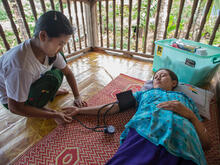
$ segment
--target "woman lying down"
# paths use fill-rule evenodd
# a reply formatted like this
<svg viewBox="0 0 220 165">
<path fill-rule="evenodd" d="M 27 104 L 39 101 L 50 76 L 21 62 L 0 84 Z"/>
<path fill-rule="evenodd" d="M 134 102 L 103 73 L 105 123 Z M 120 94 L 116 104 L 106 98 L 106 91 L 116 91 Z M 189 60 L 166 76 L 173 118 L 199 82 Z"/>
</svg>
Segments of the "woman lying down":
<svg viewBox="0 0 220 165">
<path fill-rule="evenodd" d="M 181 92 L 176 92 L 172 90 L 178 85 L 178 79 L 174 72 L 167 69 L 161 69 L 155 73 L 153 80 L 153 87 L 155 88 L 145 91 L 140 91 L 133 94 L 136 100 L 137 104 L 136 112 L 129 122 L 125 125 L 125 129 L 121 135 L 120 140 L 120 147 L 113 157 L 106 163 L 110 165 L 185 165 L 207 165 L 203 149 L 210 149 L 210 141 L 207 130 L 201 122 L 201 118 L 195 105 L 190 98 Z M 96 106 L 92 107 L 82 107 L 84 108 L 70 107 L 64 108 L 66 114 L 73 116 L 80 114 L 96 114 L 101 106 Z M 117 103 L 109 113 L 115 113 L 120 112 Z M 101 113 L 105 113 L 104 109 Z"/>
</svg>

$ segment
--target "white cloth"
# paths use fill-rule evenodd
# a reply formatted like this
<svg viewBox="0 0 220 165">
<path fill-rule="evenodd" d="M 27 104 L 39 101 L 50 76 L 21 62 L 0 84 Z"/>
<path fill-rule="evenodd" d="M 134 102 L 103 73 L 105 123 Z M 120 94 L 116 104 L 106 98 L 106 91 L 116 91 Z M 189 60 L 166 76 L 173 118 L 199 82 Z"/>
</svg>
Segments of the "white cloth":
<svg viewBox="0 0 220 165">
<path fill-rule="evenodd" d="M 18 102 L 25 102 L 28 98 L 29 91 L 31 84 L 35 81 L 40 78 L 41 75 L 52 68 L 52 66 L 55 66 L 56 68 L 63 69 L 66 67 L 66 63 L 64 59 L 60 53 L 58 53 L 56 59 L 52 65 L 48 65 L 48 57 L 46 57 L 44 64 L 41 64 L 37 58 L 35 56 L 33 52 L 30 44 L 30 40 L 26 40 L 26 41 L 11 49 L 4 54 L 0 58 L 0 102 L 5 105 L 8 101 L 8 97 Z"/>
</svg>

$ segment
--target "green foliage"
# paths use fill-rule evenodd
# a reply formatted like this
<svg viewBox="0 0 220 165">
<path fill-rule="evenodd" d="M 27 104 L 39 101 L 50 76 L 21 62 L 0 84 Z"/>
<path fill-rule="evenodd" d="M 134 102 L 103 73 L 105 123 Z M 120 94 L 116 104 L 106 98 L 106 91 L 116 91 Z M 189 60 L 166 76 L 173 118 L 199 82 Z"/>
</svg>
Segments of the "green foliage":
<svg viewBox="0 0 220 165">
<path fill-rule="evenodd" d="M 6 12 L 4 10 L 0 10 L 0 19 L 1 21 L 6 20 L 7 20 L 8 17 L 7 16 Z"/>
<path fill-rule="evenodd" d="M 2 0 L 0 0 L 0 19 L 1 21 L 6 20 L 7 20 L 8 16 L 7 18 L 7 14 L 3 7 Z"/>
<path fill-rule="evenodd" d="M 172 14 L 169 18 L 168 28 L 167 29 L 167 33 L 169 34 L 175 30 L 176 28 L 176 26 L 174 21 L 174 17 Z"/>
<path fill-rule="evenodd" d="M 55 10 L 58 11 L 59 11 L 60 7 L 59 2 L 56 2 L 55 5 Z"/>
<path fill-rule="evenodd" d="M 144 0 L 144 2 L 143 0 L 141 4 L 140 17 L 140 27 L 145 27 L 146 23 L 147 12 L 148 2 L 149 1 Z M 153 4 L 151 4 L 150 9 L 150 14 L 149 16 L 150 18 L 155 17 L 157 9 L 157 3 Z M 138 4 L 137 2 L 134 6 L 133 11 L 131 11 L 135 14 L 132 14 L 132 19 L 137 20 L 138 14 Z M 150 26 L 150 28 L 155 28 L 154 27 L 154 26 Z M 155 0 L 156 2 L 158 1 L 156 0 Z M 152 30 L 154 29 L 150 29 Z"/>
</svg>

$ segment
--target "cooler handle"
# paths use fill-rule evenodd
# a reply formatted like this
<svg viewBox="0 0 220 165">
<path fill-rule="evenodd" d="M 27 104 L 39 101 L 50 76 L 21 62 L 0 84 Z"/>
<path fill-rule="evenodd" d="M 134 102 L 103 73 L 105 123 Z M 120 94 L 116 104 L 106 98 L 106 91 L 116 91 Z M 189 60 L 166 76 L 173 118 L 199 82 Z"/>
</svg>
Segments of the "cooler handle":
<svg viewBox="0 0 220 165">
<path fill-rule="evenodd" d="M 216 57 L 215 56 L 212 60 L 213 64 L 218 63 L 220 62 L 220 58 Z"/>
</svg>

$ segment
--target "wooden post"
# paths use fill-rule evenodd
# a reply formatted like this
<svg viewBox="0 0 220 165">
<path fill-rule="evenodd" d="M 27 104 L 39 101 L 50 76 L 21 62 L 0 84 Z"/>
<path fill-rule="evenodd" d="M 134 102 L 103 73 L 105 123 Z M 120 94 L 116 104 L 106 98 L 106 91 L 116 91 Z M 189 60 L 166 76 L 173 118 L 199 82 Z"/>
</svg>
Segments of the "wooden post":
<svg viewBox="0 0 220 165">
<path fill-rule="evenodd" d="M 9 19 L 14 33 L 16 37 L 18 45 L 20 42 L 21 44 L 21 38 L 20 40 L 19 34 L 17 28 L 13 19 L 12 13 L 8 2 L 9 1 L 5 0 L 3 1 L 2 1 L 6 12 Z"/>
<path fill-rule="evenodd" d="M 87 35 L 85 31 L 85 22 L 83 8 L 83 4 L 84 3 L 80 2 L 81 11 L 82 17 L 83 29 L 85 41 L 85 47 L 87 47 Z"/>
<path fill-rule="evenodd" d="M 7 40 L 3 29 L 0 23 L 0 35 L 2 39 L 6 49 L 9 50 L 10 48 L 10 46 Z"/>
<path fill-rule="evenodd" d="M 220 24 L 220 16 L 219 14 L 214 27 L 213 30 L 209 43 L 209 45 L 212 45 L 215 38 L 215 36 Z"/>
<path fill-rule="evenodd" d="M 143 49 L 143 53 L 146 53 L 147 43 L 148 29 L 149 24 L 150 14 L 151 0 L 148 0 L 147 13 L 146 22 L 145 27 L 144 42 Z"/>
<path fill-rule="evenodd" d="M 33 14 L 35 19 L 35 22 L 37 22 L 37 13 L 34 1 L 33 0 L 29 0 L 29 1 L 31 8 Z"/>
<path fill-rule="evenodd" d="M 98 31 L 97 18 L 97 12 L 96 3 L 98 2 L 91 0 L 89 2 L 85 3 L 85 12 L 87 28 L 88 38 L 88 47 L 92 47 L 93 48 L 97 46 L 98 44 L 98 33 L 97 29 Z"/>
</svg>

